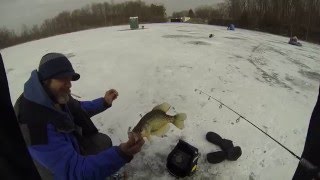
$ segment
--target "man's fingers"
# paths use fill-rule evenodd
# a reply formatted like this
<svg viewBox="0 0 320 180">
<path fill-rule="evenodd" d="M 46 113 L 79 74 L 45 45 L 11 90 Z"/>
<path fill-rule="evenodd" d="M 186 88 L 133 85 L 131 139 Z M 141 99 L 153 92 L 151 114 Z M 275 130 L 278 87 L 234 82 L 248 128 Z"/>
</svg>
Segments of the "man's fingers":
<svg viewBox="0 0 320 180">
<path fill-rule="evenodd" d="M 132 147 L 136 149 L 139 148 L 137 149 L 141 149 L 142 146 L 145 142 L 143 138 L 142 138 L 137 141 L 136 142 Z"/>
<path fill-rule="evenodd" d="M 109 90 L 114 93 L 119 93 L 114 89 Z"/>
<path fill-rule="evenodd" d="M 141 151 L 142 146 L 145 142 L 143 138 L 142 139 L 141 135 L 131 132 L 128 133 L 128 138 L 129 138 L 127 142 L 123 144 L 125 144 L 125 153 L 126 151 L 128 155 L 129 154 L 133 155 Z"/>
<path fill-rule="evenodd" d="M 112 100 L 115 100 L 119 94 L 118 93 L 115 89 L 111 89 L 107 91 L 107 95 L 110 96 L 111 96 Z"/>
<path fill-rule="evenodd" d="M 139 143 L 137 142 L 142 141 L 140 140 L 144 138 L 141 137 L 141 134 L 134 133 L 133 136 L 134 134 L 135 143 Z"/>
<path fill-rule="evenodd" d="M 138 144 L 138 145 L 140 148 L 141 150 L 141 148 L 144 144 L 145 142 L 143 138 Z"/>
<path fill-rule="evenodd" d="M 142 145 L 143 144 L 138 144 L 138 143 L 134 145 L 129 148 L 130 153 L 135 154 L 141 151 Z"/>
<path fill-rule="evenodd" d="M 145 141 L 142 137 L 140 141 L 139 140 L 139 145 L 143 146 L 142 145 L 146 142 Z"/>
<path fill-rule="evenodd" d="M 130 142 L 135 142 L 131 145 L 133 146 L 141 144 L 144 144 L 144 140 L 141 136 L 140 134 L 135 134 L 137 133 L 130 132 L 128 137 L 130 141 L 131 138 L 133 140 Z"/>
<path fill-rule="evenodd" d="M 113 95 L 114 100 L 115 99 L 116 99 L 119 94 L 118 93 L 115 89 L 113 92 L 114 97 Z"/>
<path fill-rule="evenodd" d="M 117 94 L 113 94 L 113 95 L 112 99 L 115 100 L 116 99 L 118 95 Z"/>
<path fill-rule="evenodd" d="M 114 89 L 110 89 L 109 91 L 110 93 L 114 93 L 114 94 L 118 95 L 118 92 Z"/>
<path fill-rule="evenodd" d="M 128 132 L 128 136 L 129 140 L 127 142 L 128 147 L 130 147 L 135 144 L 136 140 L 135 139 L 134 133 L 130 132 L 129 134 Z"/>
</svg>

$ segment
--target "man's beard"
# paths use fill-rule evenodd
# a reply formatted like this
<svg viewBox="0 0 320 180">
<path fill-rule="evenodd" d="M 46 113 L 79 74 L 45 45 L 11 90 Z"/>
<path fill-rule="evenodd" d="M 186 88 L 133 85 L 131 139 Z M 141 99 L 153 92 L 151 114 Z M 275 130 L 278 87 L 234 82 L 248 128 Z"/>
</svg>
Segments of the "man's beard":
<svg viewBox="0 0 320 180">
<path fill-rule="evenodd" d="M 69 92 L 61 92 L 59 93 L 54 90 L 55 89 L 50 88 L 50 86 L 51 80 L 47 80 L 43 82 L 41 83 L 43 83 L 43 87 L 46 92 L 50 98 L 50 99 L 56 103 L 61 104 L 65 104 L 69 101 L 70 97 L 69 98 L 70 94 L 70 89 Z"/>
<path fill-rule="evenodd" d="M 70 96 L 69 98 L 69 93 L 62 93 L 58 95 L 57 94 L 56 99 L 57 103 L 62 104 L 67 104 L 68 100 L 69 102 Z"/>
</svg>

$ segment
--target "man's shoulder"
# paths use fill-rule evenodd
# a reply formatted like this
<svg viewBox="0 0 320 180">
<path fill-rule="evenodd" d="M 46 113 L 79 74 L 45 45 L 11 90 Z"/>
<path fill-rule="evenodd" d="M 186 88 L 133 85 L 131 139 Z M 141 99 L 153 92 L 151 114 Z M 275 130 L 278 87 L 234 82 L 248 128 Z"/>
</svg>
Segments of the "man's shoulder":
<svg viewBox="0 0 320 180">
<path fill-rule="evenodd" d="M 17 115 L 19 123 L 21 128 L 22 132 L 25 136 L 30 138 L 30 145 L 34 145 L 45 144 L 47 143 L 48 135 L 48 124 L 52 124 L 55 130 L 63 132 L 72 132 L 74 129 L 74 123 L 70 120 L 66 114 L 62 114 L 54 110 L 42 105 L 36 103 L 29 100 L 22 96 L 17 103 L 16 106 L 19 107 L 18 115 Z"/>
<path fill-rule="evenodd" d="M 23 96 L 23 94 L 21 94 L 19 98 L 17 100 L 14 106 L 15 111 L 21 131 L 25 140 L 28 145 L 35 145 L 46 144 L 47 142 L 47 124 L 48 122 L 46 116 L 50 114 L 48 111 L 39 105 L 30 101 Z"/>
<path fill-rule="evenodd" d="M 27 123 L 31 121 L 33 121 L 40 122 L 37 120 L 42 119 L 49 119 L 53 117 L 58 116 L 58 114 L 52 110 L 43 105 L 38 104 L 27 99 L 22 95 L 18 98 L 18 99 L 15 105 L 15 110 L 20 124 L 21 123 Z"/>
</svg>

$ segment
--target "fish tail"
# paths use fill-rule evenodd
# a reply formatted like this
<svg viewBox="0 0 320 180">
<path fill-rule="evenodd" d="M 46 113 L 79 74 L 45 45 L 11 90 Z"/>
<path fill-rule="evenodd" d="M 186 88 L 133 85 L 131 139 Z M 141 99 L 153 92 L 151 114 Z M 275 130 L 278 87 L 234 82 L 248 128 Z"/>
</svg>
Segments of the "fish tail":
<svg viewBox="0 0 320 180">
<path fill-rule="evenodd" d="M 187 117 L 185 113 L 178 113 L 180 114 L 176 114 L 174 117 L 173 123 L 177 128 L 182 129 L 184 128 L 184 121 Z"/>
</svg>

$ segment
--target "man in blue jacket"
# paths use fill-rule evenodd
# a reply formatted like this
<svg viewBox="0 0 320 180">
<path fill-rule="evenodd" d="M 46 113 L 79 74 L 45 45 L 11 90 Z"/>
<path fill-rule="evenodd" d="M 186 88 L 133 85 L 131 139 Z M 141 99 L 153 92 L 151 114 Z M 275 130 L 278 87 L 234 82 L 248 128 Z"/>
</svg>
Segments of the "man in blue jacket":
<svg viewBox="0 0 320 180">
<path fill-rule="evenodd" d="M 99 98 L 92 101 L 77 101 L 70 96 L 71 81 L 77 81 L 81 76 L 75 72 L 69 60 L 64 55 L 57 53 L 49 53 L 42 57 L 38 70 L 33 71 L 30 78 L 25 84 L 24 91 L 15 104 L 15 111 L 25 140 L 28 145 L 28 149 L 35 163 L 40 174 L 43 179 L 69 180 L 88 179 L 104 179 L 116 172 L 133 158 L 133 155 L 139 152 L 144 142 L 143 138 L 138 135 L 130 134 L 128 141 L 117 146 L 113 146 L 109 137 L 99 132 L 92 122 L 89 118 L 111 107 L 113 101 L 117 98 L 118 94 L 117 90 L 112 89 L 106 92 L 104 97 Z"/>
</svg>

